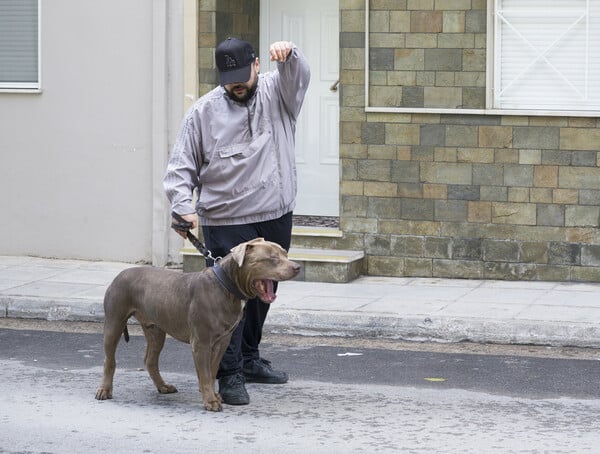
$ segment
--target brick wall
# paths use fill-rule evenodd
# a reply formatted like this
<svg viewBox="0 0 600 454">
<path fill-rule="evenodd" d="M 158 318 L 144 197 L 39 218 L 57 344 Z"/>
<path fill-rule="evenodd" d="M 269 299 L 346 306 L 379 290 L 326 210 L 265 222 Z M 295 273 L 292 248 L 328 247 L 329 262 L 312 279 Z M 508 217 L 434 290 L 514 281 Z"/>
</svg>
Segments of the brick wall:
<svg viewBox="0 0 600 454">
<path fill-rule="evenodd" d="M 592 118 L 405 113 L 365 113 L 364 97 L 365 19 L 364 0 L 340 0 L 341 90 L 340 135 L 341 195 L 341 226 L 347 238 L 365 248 L 368 275 L 457 277 L 505 279 L 600 281 L 600 119 Z M 482 108 L 485 104 L 485 0 L 371 0 L 369 93 L 371 107 L 449 107 Z"/>
<path fill-rule="evenodd" d="M 218 78 L 214 62 L 214 51 L 217 44 L 228 37 L 232 36 L 246 40 L 251 43 L 258 53 L 259 45 L 259 0 L 198 0 L 198 34 L 199 40 L 198 47 L 199 97 L 214 88 L 218 83 Z"/>
</svg>

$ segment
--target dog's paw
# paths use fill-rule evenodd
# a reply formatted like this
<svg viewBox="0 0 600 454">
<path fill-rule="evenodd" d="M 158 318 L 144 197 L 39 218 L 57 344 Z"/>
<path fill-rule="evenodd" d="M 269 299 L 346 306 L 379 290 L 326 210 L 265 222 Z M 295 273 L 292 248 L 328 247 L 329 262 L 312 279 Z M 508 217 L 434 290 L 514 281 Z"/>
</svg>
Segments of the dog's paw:
<svg viewBox="0 0 600 454">
<path fill-rule="evenodd" d="M 175 386 L 168 384 L 165 383 L 165 384 L 157 388 L 159 392 L 159 393 L 164 394 L 177 393 L 178 391 Z"/>
<path fill-rule="evenodd" d="M 98 388 L 95 395 L 95 399 L 99 400 L 103 400 L 112 399 L 112 391 L 113 390 L 100 387 L 101 388 Z"/>
<path fill-rule="evenodd" d="M 212 401 L 205 401 L 204 404 L 206 410 L 208 411 L 221 412 L 222 410 L 222 406 L 221 402 L 219 397 L 219 399 Z"/>
</svg>

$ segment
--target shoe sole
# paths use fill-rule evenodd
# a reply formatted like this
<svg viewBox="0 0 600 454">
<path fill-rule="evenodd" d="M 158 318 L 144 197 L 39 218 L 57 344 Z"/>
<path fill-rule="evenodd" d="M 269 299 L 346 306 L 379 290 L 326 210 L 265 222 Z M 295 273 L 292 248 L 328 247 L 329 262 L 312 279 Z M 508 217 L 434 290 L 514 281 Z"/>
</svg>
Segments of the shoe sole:
<svg viewBox="0 0 600 454">
<path fill-rule="evenodd" d="M 246 383 L 250 383 L 271 384 L 284 384 L 288 382 L 288 381 L 287 377 L 285 380 L 279 379 L 272 379 L 257 377 L 253 377 L 245 375 Z"/>
<path fill-rule="evenodd" d="M 222 403 L 229 405 L 238 406 L 247 405 L 249 404 L 249 400 L 247 401 L 227 401 L 225 398 L 224 400 L 223 398 Z"/>
</svg>

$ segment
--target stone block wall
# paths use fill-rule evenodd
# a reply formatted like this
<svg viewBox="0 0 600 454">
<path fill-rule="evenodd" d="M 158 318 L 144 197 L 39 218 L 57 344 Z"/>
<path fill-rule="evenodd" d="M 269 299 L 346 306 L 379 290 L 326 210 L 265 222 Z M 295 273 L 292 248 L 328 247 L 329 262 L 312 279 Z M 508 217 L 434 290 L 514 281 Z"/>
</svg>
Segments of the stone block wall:
<svg viewBox="0 0 600 454">
<path fill-rule="evenodd" d="M 365 0 L 340 0 L 341 109 L 340 116 L 341 229 L 355 244 L 360 237 L 367 257 L 367 272 L 371 275 L 575 281 L 600 281 L 600 118 L 481 115 L 413 113 L 374 113 L 365 111 Z M 369 83 L 371 107 L 455 107 L 482 108 L 485 104 L 485 0 L 371 0 Z"/>
<path fill-rule="evenodd" d="M 372 0 L 370 10 L 369 38 L 370 104 L 377 107 L 485 108 L 486 55 L 486 0 L 402 0 L 390 2 Z"/>
<path fill-rule="evenodd" d="M 214 60 L 214 51 L 217 44 L 228 37 L 231 36 L 246 40 L 252 44 L 258 53 L 259 46 L 260 0 L 198 0 L 198 60 L 199 90 L 198 97 L 213 89 L 219 83 Z"/>
</svg>

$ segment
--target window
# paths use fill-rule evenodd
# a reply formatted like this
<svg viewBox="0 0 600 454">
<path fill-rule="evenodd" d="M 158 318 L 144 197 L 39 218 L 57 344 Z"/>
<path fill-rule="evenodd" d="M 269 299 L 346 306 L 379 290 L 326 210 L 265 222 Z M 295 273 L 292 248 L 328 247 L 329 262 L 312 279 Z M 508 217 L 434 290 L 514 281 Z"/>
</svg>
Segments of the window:
<svg viewBox="0 0 600 454">
<path fill-rule="evenodd" d="M 39 32 L 39 0 L 0 0 L 0 90 L 9 90 L 13 91 L 26 90 L 38 90 L 40 86 Z"/>
<path fill-rule="evenodd" d="M 600 0 L 492 0 L 494 4 L 494 72 L 493 109 L 569 111 L 600 111 Z"/>
</svg>

